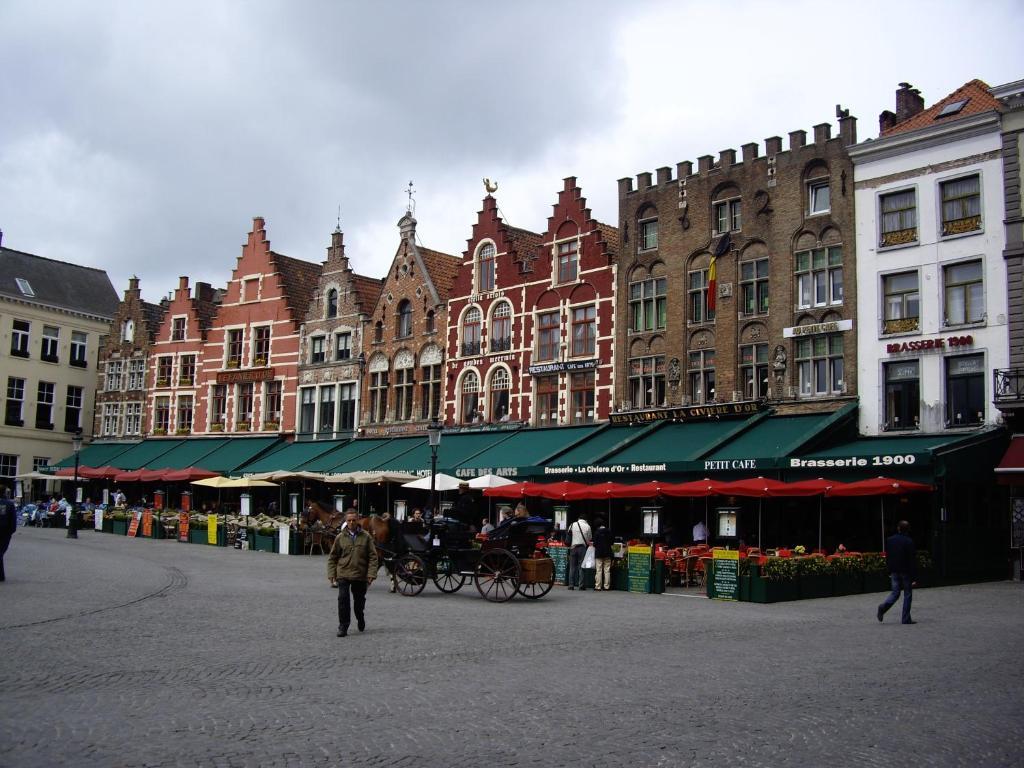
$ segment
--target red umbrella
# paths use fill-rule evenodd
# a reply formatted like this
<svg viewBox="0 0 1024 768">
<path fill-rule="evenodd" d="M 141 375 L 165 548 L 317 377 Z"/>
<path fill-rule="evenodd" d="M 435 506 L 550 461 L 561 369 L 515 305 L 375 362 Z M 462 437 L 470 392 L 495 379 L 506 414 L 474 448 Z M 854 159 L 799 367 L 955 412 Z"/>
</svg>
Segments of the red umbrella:
<svg viewBox="0 0 1024 768">
<path fill-rule="evenodd" d="M 213 477 L 217 477 L 220 473 L 193 466 L 184 469 L 167 471 L 162 478 L 169 482 L 189 482 Z"/>
<path fill-rule="evenodd" d="M 779 492 L 769 492 L 769 496 L 804 496 L 825 495 L 832 489 L 841 487 L 845 484 L 838 481 L 822 478 L 816 478 L 807 480 L 786 483 L 784 489 Z"/>
<path fill-rule="evenodd" d="M 661 494 L 661 490 L 664 484 L 658 481 L 650 481 L 638 484 L 629 484 L 607 481 L 602 483 L 587 486 L 582 490 L 566 497 L 571 500 L 589 499 L 594 500 L 636 498 L 654 498 Z"/>
<path fill-rule="evenodd" d="M 661 484 L 662 495 L 676 497 L 706 497 L 723 494 L 722 489 L 729 484 L 705 478 L 701 480 L 683 483 L 669 484 Z"/>
<path fill-rule="evenodd" d="M 57 470 L 54 475 L 58 477 L 74 477 L 75 473 L 74 467 L 65 467 Z M 81 477 L 81 471 L 82 467 L 79 467 L 79 474 Z"/>
<path fill-rule="evenodd" d="M 484 497 L 505 498 L 521 498 L 527 495 L 526 488 L 531 483 L 523 482 L 513 484 L 495 487 L 490 487 L 483 490 Z"/>
<path fill-rule="evenodd" d="M 165 474 L 170 470 L 161 469 L 155 470 L 147 469 L 139 470 L 139 481 L 144 482 L 155 482 L 165 480 Z"/>
<path fill-rule="evenodd" d="M 788 488 L 788 484 L 777 480 L 761 477 L 756 477 L 724 483 L 718 492 L 723 495 L 730 495 L 761 498 L 772 496 L 787 495 L 784 491 Z"/>
<path fill-rule="evenodd" d="M 131 471 L 123 471 L 115 475 L 113 479 L 117 482 L 137 482 L 141 480 L 141 474 L 143 470 L 133 470 Z"/>
<path fill-rule="evenodd" d="M 929 491 L 933 490 L 933 486 L 927 484 L 894 479 L 895 478 L 880 477 L 848 483 L 838 488 L 834 488 L 827 492 L 828 496 L 844 497 L 857 496 L 879 496 L 881 509 L 882 549 L 885 549 L 885 529 L 884 496 L 889 495 L 901 495 L 907 493 Z"/>
<path fill-rule="evenodd" d="M 588 488 L 586 484 L 570 481 L 559 481 L 561 482 L 543 484 L 541 483 L 526 483 L 525 495 L 545 498 L 557 500 L 566 500 L 574 497 L 572 495 L 578 493 Z"/>
<path fill-rule="evenodd" d="M 97 468 L 87 467 L 80 468 L 79 475 L 88 479 L 98 479 L 109 480 L 114 478 L 122 470 L 109 465 Z"/>
</svg>

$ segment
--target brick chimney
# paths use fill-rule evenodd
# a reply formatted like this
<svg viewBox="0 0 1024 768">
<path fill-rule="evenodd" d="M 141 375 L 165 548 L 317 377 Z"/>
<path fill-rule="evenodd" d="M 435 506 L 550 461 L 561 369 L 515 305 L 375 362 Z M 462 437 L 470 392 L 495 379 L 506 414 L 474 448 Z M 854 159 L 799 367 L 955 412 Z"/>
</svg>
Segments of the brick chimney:
<svg viewBox="0 0 1024 768">
<path fill-rule="evenodd" d="M 924 110 L 924 100 L 919 91 L 906 81 L 899 84 L 899 88 L 896 93 L 896 123 L 901 123 Z"/>
<path fill-rule="evenodd" d="M 880 135 L 893 128 L 896 124 L 896 115 L 892 111 L 884 110 L 879 114 L 879 131 Z"/>
</svg>

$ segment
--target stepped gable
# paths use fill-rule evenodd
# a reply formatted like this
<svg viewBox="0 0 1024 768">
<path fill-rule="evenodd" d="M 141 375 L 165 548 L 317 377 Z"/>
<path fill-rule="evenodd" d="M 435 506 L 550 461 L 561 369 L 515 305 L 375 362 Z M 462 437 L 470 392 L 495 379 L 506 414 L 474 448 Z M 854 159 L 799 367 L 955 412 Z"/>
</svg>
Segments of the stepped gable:
<svg viewBox="0 0 1024 768">
<path fill-rule="evenodd" d="M 288 304 L 296 318 L 302 320 L 313 298 L 321 274 L 322 266 L 284 255 L 271 251 L 270 256 L 280 275 L 287 299 Z"/>
<path fill-rule="evenodd" d="M 989 86 L 979 79 L 973 79 L 927 109 L 918 112 L 888 128 L 881 130 L 881 138 L 897 134 L 921 129 L 958 120 L 966 117 L 991 111 L 1003 112 L 1005 108 L 1001 102 L 992 95 Z M 965 100 L 967 102 L 956 112 L 947 116 L 939 116 L 946 105 Z M 896 92 L 898 102 L 903 91 L 909 91 L 920 100 L 918 92 L 906 84 L 901 84 L 901 91 Z M 923 105 L 923 99 L 919 102 Z"/>
</svg>

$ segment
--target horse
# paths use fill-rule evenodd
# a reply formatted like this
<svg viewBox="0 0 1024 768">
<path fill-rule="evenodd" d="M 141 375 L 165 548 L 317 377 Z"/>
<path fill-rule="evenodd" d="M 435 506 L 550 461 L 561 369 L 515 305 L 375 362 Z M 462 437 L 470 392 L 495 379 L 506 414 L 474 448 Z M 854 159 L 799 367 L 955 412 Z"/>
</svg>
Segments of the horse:
<svg viewBox="0 0 1024 768">
<path fill-rule="evenodd" d="M 316 501 L 309 501 L 305 512 L 300 521 L 299 529 L 303 532 L 303 546 L 304 552 L 307 548 L 311 555 L 313 548 L 318 548 L 323 555 L 329 549 L 340 529 L 343 521 L 342 513 L 328 508 Z"/>
</svg>

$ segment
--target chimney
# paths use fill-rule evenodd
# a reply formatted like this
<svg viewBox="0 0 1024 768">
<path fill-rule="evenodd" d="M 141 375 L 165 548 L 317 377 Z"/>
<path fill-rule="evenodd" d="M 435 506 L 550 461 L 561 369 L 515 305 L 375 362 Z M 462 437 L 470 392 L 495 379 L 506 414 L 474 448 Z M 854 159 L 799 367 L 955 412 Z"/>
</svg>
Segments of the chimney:
<svg viewBox="0 0 1024 768">
<path fill-rule="evenodd" d="M 888 110 L 883 110 L 879 116 L 879 130 L 880 136 L 895 126 L 897 122 L 895 113 Z"/>
<path fill-rule="evenodd" d="M 836 106 L 836 115 L 839 125 L 839 135 L 843 146 L 851 146 L 857 143 L 856 129 L 857 118 L 850 116 L 850 110 L 842 108 L 838 103 Z"/>
<path fill-rule="evenodd" d="M 910 84 L 906 82 L 899 83 L 899 88 L 896 93 L 896 123 L 901 123 L 910 118 L 920 113 L 924 108 L 924 100 L 919 91 Z"/>
<path fill-rule="evenodd" d="M 179 287 L 178 285 L 179 290 L 187 290 L 189 285 L 189 278 L 186 276 L 180 276 L 179 279 Z"/>
</svg>

